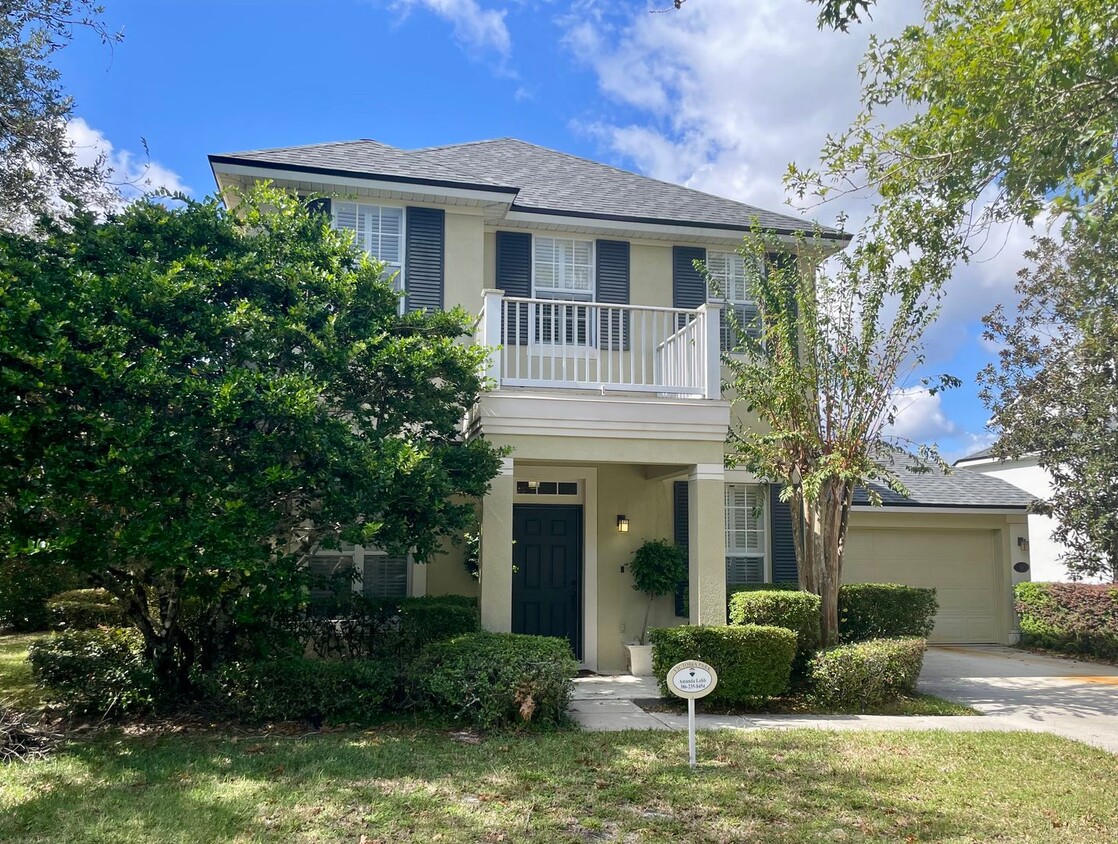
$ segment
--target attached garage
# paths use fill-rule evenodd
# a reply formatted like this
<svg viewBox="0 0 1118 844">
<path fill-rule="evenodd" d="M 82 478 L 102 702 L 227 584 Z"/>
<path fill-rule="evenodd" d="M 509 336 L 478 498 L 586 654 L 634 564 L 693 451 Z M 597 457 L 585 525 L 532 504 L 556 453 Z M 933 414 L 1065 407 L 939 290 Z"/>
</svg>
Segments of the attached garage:
<svg viewBox="0 0 1118 844">
<path fill-rule="evenodd" d="M 999 594 L 1002 584 L 1002 555 L 999 545 L 1000 531 L 985 529 L 968 530 L 927 528 L 921 529 L 853 528 L 849 534 L 844 566 L 844 583 L 893 582 L 912 586 L 936 588 L 940 607 L 931 641 L 935 643 L 1005 643 L 1005 636 L 999 612 Z"/>
</svg>

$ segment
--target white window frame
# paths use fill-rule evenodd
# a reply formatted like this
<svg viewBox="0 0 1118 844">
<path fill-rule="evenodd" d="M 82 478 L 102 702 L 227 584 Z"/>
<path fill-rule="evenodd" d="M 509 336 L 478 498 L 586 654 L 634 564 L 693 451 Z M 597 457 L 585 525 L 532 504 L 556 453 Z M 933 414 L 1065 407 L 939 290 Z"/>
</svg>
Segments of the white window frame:
<svg viewBox="0 0 1118 844">
<path fill-rule="evenodd" d="M 758 307 L 756 301 L 749 295 L 744 269 L 745 259 L 740 253 L 717 250 L 708 250 L 705 265 L 707 273 L 707 302 L 724 305 L 727 310 L 740 306 L 749 306 Z M 711 269 L 713 255 L 732 261 L 741 271 L 739 292 L 731 289 L 730 274 L 723 271 L 716 272 Z M 740 354 L 732 348 L 722 348 L 723 353 Z M 728 321 L 723 317 L 724 331 L 728 331 Z M 720 290 L 715 289 L 716 285 Z"/>
<path fill-rule="evenodd" d="M 764 485 L 747 483 L 726 483 L 724 497 L 725 519 L 725 558 L 761 559 L 761 580 L 755 582 L 766 583 L 771 582 L 770 526 L 768 508 L 770 504 L 767 494 L 767 489 Z M 757 522 L 758 526 L 755 532 L 760 535 L 760 553 L 730 547 L 731 534 L 738 532 L 733 530 L 731 516 L 731 509 L 730 487 L 743 487 L 752 492 L 760 506 L 760 514 Z M 743 582 L 731 583 L 727 569 L 727 585 L 737 585 Z M 750 583 L 755 581 L 744 581 Z"/>
<path fill-rule="evenodd" d="M 385 210 L 397 211 L 400 215 L 399 244 L 399 262 L 385 262 L 390 274 L 395 270 L 395 279 L 392 283 L 394 288 L 401 294 L 400 303 L 401 312 L 403 312 L 407 288 L 405 275 L 406 257 L 406 231 L 407 215 L 405 207 L 385 204 L 344 200 L 334 200 L 331 204 L 331 216 L 333 229 L 340 230 L 338 224 L 338 210 L 341 205 L 354 205 L 356 218 L 360 220 L 361 209 L 376 209 L 381 216 Z M 384 260 L 372 252 L 363 241 L 362 232 L 354 232 L 359 248 L 371 257 L 380 260 Z M 350 229 L 343 229 L 347 231 L 354 231 Z"/>
<path fill-rule="evenodd" d="M 597 356 L 598 312 L 592 307 L 596 299 L 596 242 L 592 239 L 546 235 L 533 235 L 531 251 L 532 298 L 536 300 L 553 300 L 557 303 L 553 306 L 538 302 L 531 306 L 535 311 L 535 319 L 530 319 L 529 332 L 530 345 L 542 353 L 557 356 Z M 543 240 L 551 241 L 553 245 L 560 242 L 581 243 L 588 245 L 588 290 L 580 291 L 569 288 L 545 288 L 541 290 L 538 285 L 538 247 Z M 565 342 L 541 341 L 537 335 L 536 323 L 545 319 L 548 308 L 563 308 L 572 309 L 585 306 L 585 342 Z M 565 324 L 559 328 L 565 331 Z"/>
</svg>

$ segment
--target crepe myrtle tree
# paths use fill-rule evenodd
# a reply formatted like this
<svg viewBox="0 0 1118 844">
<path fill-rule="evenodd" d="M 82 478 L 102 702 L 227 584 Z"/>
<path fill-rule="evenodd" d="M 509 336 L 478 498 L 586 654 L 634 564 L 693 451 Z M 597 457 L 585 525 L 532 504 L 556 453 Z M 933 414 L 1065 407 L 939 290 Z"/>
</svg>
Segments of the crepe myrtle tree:
<svg viewBox="0 0 1118 844">
<path fill-rule="evenodd" d="M 383 269 L 294 197 L 266 186 L 245 192 L 231 212 L 217 201 L 167 197 L 139 202 L 103 221 L 82 213 L 58 225 L 44 221 L 34 236 L 0 235 L 0 539 L 8 556 L 65 565 L 113 593 L 144 638 L 148 655 L 169 691 L 185 691 L 193 665 L 207 668 L 229 655 L 238 629 L 299 604 L 305 593 L 305 560 L 315 547 L 354 542 L 429 561 L 444 539 L 470 526 L 475 505 L 499 467 L 499 452 L 483 440 L 462 440 L 459 421 L 481 392 L 485 350 L 467 342 L 473 318 L 462 310 L 400 314 L 399 299 Z"/>
<path fill-rule="evenodd" d="M 935 319 L 950 265 L 933 249 L 912 257 L 892 249 L 884 231 L 869 228 L 850 248 L 823 261 L 823 243 L 818 233 L 791 246 L 774 234 L 755 229 L 742 248 L 749 287 L 760 314 L 754 323 L 742 324 L 732 308 L 724 312 L 738 344 L 723 360 L 728 370 L 726 390 L 742 410 L 728 437 L 727 461 L 783 488 L 781 497 L 791 508 L 800 587 L 821 597 L 821 633 L 824 646 L 838 641 L 838 598 L 849 519 L 855 488 L 865 487 L 873 504 L 881 504 L 873 482 L 907 495 L 895 469 L 902 465 L 919 472 L 943 464 L 932 447 L 905 442 L 889 434 L 902 388 L 913 382 L 924 361 L 920 338 Z M 947 375 L 920 380 L 932 394 L 959 382 Z"/>
</svg>

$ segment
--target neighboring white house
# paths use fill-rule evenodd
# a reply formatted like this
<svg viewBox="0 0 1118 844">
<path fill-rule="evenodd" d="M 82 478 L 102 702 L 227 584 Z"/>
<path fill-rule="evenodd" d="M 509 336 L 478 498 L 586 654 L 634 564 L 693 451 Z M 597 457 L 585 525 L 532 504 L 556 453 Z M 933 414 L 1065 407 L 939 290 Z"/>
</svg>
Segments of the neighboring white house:
<svg viewBox="0 0 1118 844">
<path fill-rule="evenodd" d="M 955 461 L 954 466 L 962 467 L 1009 482 L 1039 499 L 1047 499 L 1052 493 L 1051 477 L 1038 463 L 1037 455 L 1027 455 L 1013 460 L 1004 460 L 997 458 L 994 448 L 988 448 Z M 1053 538 L 1052 534 L 1058 523 L 1055 518 L 1031 512 L 1028 517 L 1031 573 L 1032 581 L 1069 581 L 1069 573 L 1061 558 L 1067 547 Z"/>
</svg>

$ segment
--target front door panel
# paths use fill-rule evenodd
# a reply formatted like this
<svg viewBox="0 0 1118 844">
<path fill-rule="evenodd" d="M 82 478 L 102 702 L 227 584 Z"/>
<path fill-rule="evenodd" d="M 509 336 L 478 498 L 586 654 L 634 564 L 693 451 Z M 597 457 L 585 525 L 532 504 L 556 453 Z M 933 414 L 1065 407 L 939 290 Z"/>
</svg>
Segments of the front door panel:
<svg viewBox="0 0 1118 844">
<path fill-rule="evenodd" d="M 576 654 L 581 659 L 581 559 L 582 509 L 579 505 L 514 505 L 513 548 L 513 632 L 567 638 Z"/>
</svg>

